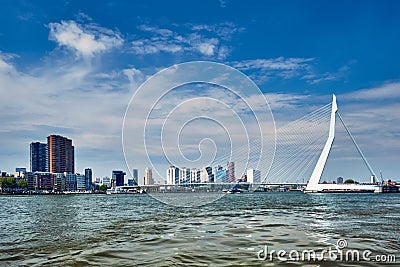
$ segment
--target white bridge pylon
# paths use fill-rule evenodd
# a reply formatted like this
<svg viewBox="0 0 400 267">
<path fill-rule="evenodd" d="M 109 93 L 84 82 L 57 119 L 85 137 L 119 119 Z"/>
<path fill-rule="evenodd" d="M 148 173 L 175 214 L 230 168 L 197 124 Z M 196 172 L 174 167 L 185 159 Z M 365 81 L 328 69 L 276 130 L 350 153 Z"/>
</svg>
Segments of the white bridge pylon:
<svg viewBox="0 0 400 267">
<path fill-rule="evenodd" d="M 354 191 L 361 190 L 370 191 L 374 191 L 379 187 L 375 183 L 375 178 L 376 176 L 370 165 L 361 151 L 355 140 L 346 126 L 343 121 L 339 114 L 335 95 L 333 95 L 332 103 L 332 107 L 330 120 L 329 135 L 321 154 L 313 171 L 306 188 L 304 192 L 320 192 L 332 190 L 345 190 Z M 371 174 L 371 184 L 319 184 L 324 169 L 335 138 L 335 134 L 336 114 L 337 114 L 345 129 L 363 160 L 369 170 Z"/>
</svg>

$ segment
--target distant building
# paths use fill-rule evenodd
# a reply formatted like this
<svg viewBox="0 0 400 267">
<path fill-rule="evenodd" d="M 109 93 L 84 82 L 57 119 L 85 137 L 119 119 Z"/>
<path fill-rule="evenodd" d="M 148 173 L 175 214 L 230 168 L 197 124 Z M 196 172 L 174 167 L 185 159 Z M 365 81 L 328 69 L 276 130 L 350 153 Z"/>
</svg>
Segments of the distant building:
<svg viewBox="0 0 400 267">
<path fill-rule="evenodd" d="M 64 174 L 65 173 L 53 173 L 54 177 L 54 183 L 53 190 L 58 192 L 65 191 L 66 189 L 66 178 Z M 28 182 L 28 187 L 29 185 L 29 180 Z"/>
<path fill-rule="evenodd" d="M 135 186 L 136 185 L 134 181 L 134 179 L 128 179 L 128 186 Z"/>
<path fill-rule="evenodd" d="M 133 169 L 132 172 L 134 183 L 134 185 L 138 185 L 139 178 L 139 174 L 138 169 Z"/>
<path fill-rule="evenodd" d="M 60 173 L 65 172 L 70 173 L 74 173 L 74 147 L 72 144 L 72 140 L 62 136 L 58 135 L 51 135 L 47 137 L 48 158 L 49 166 L 49 171 L 53 173 Z"/>
<path fill-rule="evenodd" d="M 101 184 L 104 185 L 108 186 L 107 187 L 107 188 L 111 188 L 112 186 L 111 178 L 107 177 L 105 177 L 101 180 Z"/>
<path fill-rule="evenodd" d="M 150 185 L 154 184 L 154 180 L 152 174 L 152 169 L 147 167 L 146 167 L 145 171 L 144 184 L 146 185 Z"/>
<path fill-rule="evenodd" d="M 235 166 L 234 162 L 229 162 L 227 163 L 228 177 L 228 182 L 230 183 L 234 183 L 235 181 Z"/>
<path fill-rule="evenodd" d="M 30 145 L 30 171 L 33 172 L 47 172 L 49 171 L 48 166 L 48 148 L 46 143 L 34 142 L 33 141 Z"/>
<path fill-rule="evenodd" d="M 180 169 L 180 176 L 179 181 L 180 179 L 180 184 L 186 184 L 190 182 L 190 169 L 185 167 L 184 167 Z"/>
<path fill-rule="evenodd" d="M 202 171 L 201 169 L 200 179 L 201 183 L 210 183 L 214 182 L 214 176 L 212 172 L 212 168 L 209 166 L 205 167 L 203 167 Z"/>
<path fill-rule="evenodd" d="M 35 172 L 33 175 L 33 187 L 34 189 L 43 190 L 49 190 L 49 191 L 53 190 L 54 184 L 54 176 L 52 173 L 46 172 Z M 29 183 L 28 181 L 28 185 L 29 187 Z"/>
<path fill-rule="evenodd" d="M 77 189 L 77 178 L 76 174 L 64 172 L 66 187 L 65 191 L 76 191 Z"/>
<path fill-rule="evenodd" d="M 261 172 L 258 170 L 252 169 L 248 169 L 247 172 L 247 182 L 250 183 L 260 183 L 261 181 Z"/>
<path fill-rule="evenodd" d="M 114 180 L 115 184 L 115 186 L 124 186 L 124 181 L 126 173 L 122 171 L 112 171 L 112 179 Z"/>
<path fill-rule="evenodd" d="M 194 168 L 190 170 L 190 183 L 200 183 L 200 172 L 201 174 L 200 170 L 199 170 L 195 168 Z"/>
<path fill-rule="evenodd" d="M 85 171 L 85 189 L 87 190 L 91 190 L 92 180 L 92 169 L 90 168 L 86 168 Z"/>
<path fill-rule="evenodd" d="M 24 178 L 26 172 L 26 168 L 16 168 L 14 173 L 14 177 L 19 178 Z"/>
<path fill-rule="evenodd" d="M 179 184 L 180 170 L 179 168 L 174 166 L 170 166 L 167 170 L 167 178 L 166 180 L 167 184 L 172 185 Z"/>
<path fill-rule="evenodd" d="M 33 173 L 31 172 L 27 172 L 24 177 L 28 184 L 28 188 L 26 189 L 30 190 L 34 190 L 35 188 L 35 178 Z"/>
<path fill-rule="evenodd" d="M 337 180 L 337 184 L 343 184 L 344 180 L 344 178 L 340 177 L 338 177 Z"/>
<path fill-rule="evenodd" d="M 221 166 L 217 166 L 215 169 L 215 182 L 220 183 L 227 183 L 228 181 L 228 171 L 226 170 Z"/>
<path fill-rule="evenodd" d="M 77 174 L 76 175 L 76 190 L 79 191 L 85 191 L 86 189 L 86 179 L 85 175 Z"/>
<path fill-rule="evenodd" d="M 26 173 L 26 168 L 22 167 L 24 168 L 17 168 L 16 167 L 15 172 L 21 172 Z"/>
</svg>

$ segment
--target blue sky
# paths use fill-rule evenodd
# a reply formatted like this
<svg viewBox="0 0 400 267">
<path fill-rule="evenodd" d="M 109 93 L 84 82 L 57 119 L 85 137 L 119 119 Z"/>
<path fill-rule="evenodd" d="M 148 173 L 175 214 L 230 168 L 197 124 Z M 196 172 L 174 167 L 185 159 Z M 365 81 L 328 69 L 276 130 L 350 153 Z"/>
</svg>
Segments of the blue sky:
<svg viewBox="0 0 400 267">
<path fill-rule="evenodd" d="M 0 1 L 0 95 L 2 111 L 0 115 L 0 170 L 12 172 L 15 167 L 24 166 L 29 167 L 29 142 L 34 141 L 45 141 L 47 134 L 58 133 L 72 138 L 76 147 L 77 172 L 92 166 L 95 176 L 109 176 L 112 169 L 126 169 L 121 142 L 121 130 L 124 112 L 137 87 L 151 75 L 164 68 L 182 62 L 197 60 L 207 60 L 224 63 L 242 71 L 254 80 L 270 102 L 278 127 L 328 103 L 333 92 L 337 94 L 341 113 L 376 171 L 382 170 L 385 176 L 400 180 L 398 166 L 400 147 L 399 135 L 400 61 L 400 4 L 396 1 L 246 1 L 214 1 Z M 349 165 L 348 155 L 338 153 L 327 177 L 362 175 Z M 139 161 L 137 165 L 142 176 L 144 168 Z"/>
</svg>

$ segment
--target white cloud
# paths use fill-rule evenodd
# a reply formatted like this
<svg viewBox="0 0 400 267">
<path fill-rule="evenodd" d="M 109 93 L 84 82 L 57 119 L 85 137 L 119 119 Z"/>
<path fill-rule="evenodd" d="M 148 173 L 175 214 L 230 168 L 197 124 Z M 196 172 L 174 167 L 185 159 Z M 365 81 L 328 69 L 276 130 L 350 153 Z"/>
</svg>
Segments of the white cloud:
<svg viewBox="0 0 400 267">
<path fill-rule="evenodd" d="M 12 54 L 8 54 L 2 53 L 0 51 L 0 72 L 7 73 L 15 72 L 15 69 L 13 65 L 8 62 L 13 58 L 17 56 Z"/>
<path fill-rule="evenodd" d="M 286 79 L 297 77 L 303 78 L 303 77 L 312 73 L 312 69 L 311 65 L 315 59 L 313 58 L 291 58 L 277 57 L 279 58 L 267 59 L 261 59 L 247 60 L 231 62 L 232 66 L 242 71 L 249 72 L 250 76 L 255 82 L 259 84 L 263 83 L 272 77 L 280 77 Z"/>
<path fill-rule="evenodd" d="M 61 23 L 53 22 L 48 25 L 50 29 L 49 39 L 55 41 L 61 46 L 66 47 L 75 51 L 78 57 L 90 58 L 97 54 L 107 51 L 113 48 L 121 46 L 123 44 L 123 40 L 119 33 L 93 24 L 86 25 L 78 24 L 74 21 L 61 21 Z"/>
<path fill-rule="evenodd" d="M 371 88 L 363 89 L 345 94 L 342 95 L 343 99 L 352 100 L 350 99 L 361 100 L 369 100 L 396 99 L 400 98 L 400 82 L 390 82 L 392 83 L 387 83 L 382 85 L 382 86 Z"/>
<path fill-rule="evenodd" d="M 131 68 L 129 69 L 125 69 L 121 72 L 125 75 L 126 75 L 130 82 L 130 85 L 132 89 L 137 89 L 144 80 L 145 78 L 144 74 L 139 70 L 135 68 Z"/>
<path fill-rule="evenodd" d="M 243 28 L 238 28 L 232 23 L 223 23 L 216 25 L 195 25 L 191 24 L 183 25 L 171 25 L 177 29 L 175 30 L 155 27 L 147 25 L 141 25 L 137 28 L 152 35 L 148 38 L 143 38 L 137 39 L 131 42 L 131 49 L 133 53 L 140 55 L 145 55 L 161 53 L 168 53 L 173 54 L 185 52 L 197 53 L 208 58 L 215 57 L 219 59 L 225 59 L 229 54 L 231 50 L 228 45 L 221 41 L 230 41 L 233 35 L 243 31 Z"/>
<path fill-rule="evenodd" d="M 2 169 L 6 168 L 10 170 L 17 165 L 29 167 L 29 154 L 27 150 L 31 141 L 44 141 L 49 134 L 56 133 L 72 138 L 76 147 L 77 171 L 82 171 L 84 167 L 94 166 L 96 175 L 107 175 L 112 168 L 124 168 L 120 137 L 124 112 L 132 93 L 126 73 L 129 72 L 119 70 L 97 73 L 97 67 L 82 61 L 74 61 L 72 65 L 64 61 L 60 64 L 47 65 L 35 68 L 35 74 L 19 71 L 10 59 L 14 56 L 0 53 L 0 99 L 2 99 L 2 111 L 0 115 L 0 123 L 3 127 L 0 141 L 2 164 Z M 131 83 L 137 82 L 140 77 L 141 72 L 132 68 Z M 99 166 L 98 162 L 100 157 L 104 163 Z"/>
<path fill-rule="evenodd" d="M 305 81 L 310 84 L 317 84 L 323 82 L 335 81 L 346 78 L 350 72 L 350 65 L 355 63 L 355 61 L 351 61 L 347 64 L 332 72 L 319 73 L 316 67 L 317 62 L 316 58 L 291 58 L 277 57 L 279 58 L 265 59 L 257 59 L 231 62 L 232 66 L 246 72 L 249 72 L 251 77 L 258 83 L 263 83 L 273 77 L 279 77 L 285 79 L 297 78 Z"/>
<path fill-rule="evenodd" d="M 307 68 L 309 62 L 313 61 L 313 58 L 289 58 L 280 57 L 273 59 L 262 59 L 248 60 L 233 62 L 233 67 L 243 70 L 261 69 L 264 70 L 295 70 Z"/>
<path fill-rule="evenodd" d="M 211 56 L 214 55 L 214 52 L 216 48 L 216 44 L 218 44 L 218 41 L 215 39 L 211 39 L 207 41 L 209 42 L 200 43 L 198 46 L 198 50 L 201 51 L 199 52 L 207 56 Z"/>
</svg>

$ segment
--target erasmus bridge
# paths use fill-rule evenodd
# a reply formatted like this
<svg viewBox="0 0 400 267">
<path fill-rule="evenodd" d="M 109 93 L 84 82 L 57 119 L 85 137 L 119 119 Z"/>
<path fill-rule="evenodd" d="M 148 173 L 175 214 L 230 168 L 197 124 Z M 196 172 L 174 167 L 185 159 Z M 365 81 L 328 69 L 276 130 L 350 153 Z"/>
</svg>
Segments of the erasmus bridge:
<svg viewBox="0 0 400 267">
<path fill-rule="evenodd" d="M 360 148 L 344 122 L 338 111 L 336 100 L 336 96 L 333 95 L 330 118 L 329 131 L 328 138 L 320 155 L 306 188 L 305 192 L 321 192 L 333 190 L 336 191 L 375 191 L 378 187 L 376 183 L 377 182 L 375 173 L 374 172 Z M 370 184 L 328 184 L 320 183 L 322 173 L 324 169 L 335 138 L 336 114 L 343 125 L 347 133 L 369 171 L 371 175 Z"/>
<path fill-rule="evenodd" d="M 229 161 L 235 158 L 235 164 L 245 166 L 240 170 L 252 169 L 265 170 L 260 181 L 252 183 L 253 188 L 271 185 L 306 185 L 305 193 L 318 192 L 366 191 L 372 192 L 376 191 L 379 187 L 376 175 L 339 113 L 335 95 L 332 95 L 332 102 L 296 120 L 276 129 L 276 143 L 274 151 L 266 151 L 268 157 L 273 154 L 271 163 L 257 161 L 258 153 L 262 148 L 260 141 L 254 140 L 249 140 L 249 147 L 244 146 L 233 150 L 230 154 L 220 157 L 212 163 L 216 166 L 220 165 L 223 166 Z M 336 127 L 337 122 L 342 124 L 355 149 L 364 163 L 370 174 L 369 181 L 362 182 L 358 184 L 340 184 L 321 182 L 321 178 L 327 163 L 335 139 Z M 212 186 L 231 187 L 238 183 L 228 183 L 215 181 L 211 183 L 207 182 L 199 183 L 187 182 L 180 184 L 175 184 L 172 186 L 185 187 Z M 143 188 L 153 188 L 165 185 L 150 185 Z M 336 169 L 335 175 L 340 176 L 342 170 Z M 236 173 L 236 178 L 240 178 L 240 173 Z M 251 146 L 253 152 L 248 153 Z"/>
</svg>

